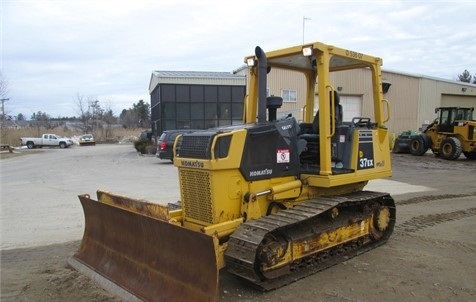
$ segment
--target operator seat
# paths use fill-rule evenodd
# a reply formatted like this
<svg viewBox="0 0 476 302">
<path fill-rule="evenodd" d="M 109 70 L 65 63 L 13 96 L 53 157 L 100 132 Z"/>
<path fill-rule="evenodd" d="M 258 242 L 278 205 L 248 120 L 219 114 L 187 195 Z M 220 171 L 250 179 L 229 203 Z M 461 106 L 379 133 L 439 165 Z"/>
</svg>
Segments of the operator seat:
<svg viewBox="0 0 476 302">
<path fill-rule="evenodd" d="M 333 91 L 334 95 L 335 114 L 336 124 L 335 122 L 336 127 L 342 124 L 343 120 L 343 111 L 342 106 L 340 103 L 340 98 L 338 93 L 335 90 Z M 318 109 L 314 118 L 313 123 L 313 132 L 317 134 L 319 134 L 319 111 Z M 331 91 L 330 94 L 332 93 Z"/>
<path fill-rule="evenodd" d="M 300 154 L 300 158 L 301 164 L 305 167 L 306 171 L 311 166 L 315 166 L 319 158 L 319 111 L 317 111 L 312 123 L 305 123 L 301 124 L 301 132 L 299 138 L 305 141 L 306 143 L 304 150 Z M 336 122 L 336 135 L 338 132 L 337 127 L 343 124 L 343 112 L 338 93 L 334 91 L 335 116 Z M 317 172 L 316 168 L 313 169 Z"/>
</svg>

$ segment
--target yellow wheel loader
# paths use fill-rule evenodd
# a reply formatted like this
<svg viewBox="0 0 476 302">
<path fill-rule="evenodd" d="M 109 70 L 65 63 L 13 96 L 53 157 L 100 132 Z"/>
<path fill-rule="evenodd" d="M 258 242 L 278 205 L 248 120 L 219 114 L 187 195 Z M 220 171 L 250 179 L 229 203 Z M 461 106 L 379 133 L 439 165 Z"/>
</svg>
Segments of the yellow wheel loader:
<svg viewBox="0 0 476 302">
<path fill-rule="evenodd" d="M 421 156 L 426 153 L 429 148 L 435 155 L 448 160 L 455 160 L 459 158 L 462 152 L 466 158 L 472 160 L 476 159 L 476 122 L 473 118 L 474 107 L 439 107 L 434 110 L 438 115 L 436 119 L 430 124 L 426 128 L 422 133 L 410 136 L 408 146 L 409 152 L 413 155 Z M 400 140 L 398 138 L 395 145 L 400 144 Z"/>
<path fill-rule="evenodd" d="M 317 42 L 268 52 L 256 47 L 255 54 L 244 58 L 249 71 L 243 124 L 216 128 L 180 135 L 175 142 L 174 165 L 178 168 L 181 196 L 180 208 L 172 210 L 164 206 L 99 190 L 96 201 L 86 194 L 79 196 L 85 215 L 85 232 L 80 248 L 69 261 L 72 266 L 110 288 L 126 300 L 163 301 L 218 301 L 218 271 L 223 268 L 261 290 L 273 290 L 385 243 L 393 231 L 396 215 L 394 200 L 386 193 L 363 190 L 369 180 L 392 176 L 388 134 L 385 124 L 390 117 L 389 104 L 382 95 L 381 58 Z M 277 112 L 283 101 L 281 97 L 267 96 L 267 74 L 280 69 L 296 71 L 304 75 L 307 91 L 303 97 L 306 101 L 301 123 L 290 115 L 277 119 Z M 331 75 L 361 68 L 361 79 L 373 87 L 371 95 L 366 96 L 373 109 L 373 114 L 344 121 L 338 94 L 331 82 Z"/>
</svg>

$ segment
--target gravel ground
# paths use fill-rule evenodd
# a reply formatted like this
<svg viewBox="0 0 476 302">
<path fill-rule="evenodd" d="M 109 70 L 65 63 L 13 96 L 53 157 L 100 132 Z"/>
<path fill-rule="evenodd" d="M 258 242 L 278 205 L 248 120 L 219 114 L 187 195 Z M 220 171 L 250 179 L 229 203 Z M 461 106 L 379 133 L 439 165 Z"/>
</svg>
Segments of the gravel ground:
<svg viewBox="0 0 476 302">
<path fill-rule="evenodd" d="M 265 293 L 252 289 L 224 271 L 220 272 L 220 297 L 225 301 L 476 301 L 476 265 L 474 261 L 476 254 L 476 162 L 461 158 L 456 161 L 445 161 L 427 154 L 422 157 L 414 157 L 410 155 L 392 154 L 394 176 L 390 179 L 370 182 L 367 189 L 390 192 L 397 202 L 397 222 L 394 233 L 388 243 L 376 249 L 282 288 Z M 0 160 L 1 176 L 1 294 L 0 301 L 120 301 L 92 281 L 69 267 L 66 262 L 78 248 L 84 227 L 84 219 L 77 195 L 85 193 L 93 195 L 99 188 L 164 204 L 179 200 L 177 170 L 169 161 L 162 161 L 153 156 L 139 156 L 131 145 L 98 145 L 89 147 L 74 146 L 67 149 L 18 150 L 16 156 L 2 156 Z"/>
</svg>

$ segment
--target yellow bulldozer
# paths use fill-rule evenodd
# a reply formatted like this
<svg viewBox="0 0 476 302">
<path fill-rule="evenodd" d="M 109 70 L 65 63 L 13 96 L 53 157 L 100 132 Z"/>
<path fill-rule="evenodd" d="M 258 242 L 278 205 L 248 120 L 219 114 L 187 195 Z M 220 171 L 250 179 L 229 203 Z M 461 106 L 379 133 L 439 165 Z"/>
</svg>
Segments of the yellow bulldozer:
<svg viewBox="0 0 476 302">
<path fill-rule="evenodd" d="M 68 263 L 107 287 L 121 289 L 124 300 L 163 301 L 217 301 L 219 297 L 219 270 L 224 269 L 260 289 L 273 290 L 385 243 L 393 231 L 396 217 L 395 203 L 390 194 L 363 190 L 369 180 L 388 177 L 392 175 L 388 131 L 385 124 L 390 117 L 389 102 L 382 97 L 381 58 L 316 42 L 267 52 L 256 46 L 254 55 L 244 57 L 249 71 L 242 124 L 215 128 L 181 135 L 175 141 L 174 165 L 178 168 L 181 195 L 180 208 L 173 208 L 101 190 L 97 190 L 97 201 L 87 194 L 79 195 L 85 216 L 85 230 L 81 246 Z M 373 115 L 344 120 L 338 93 L 331 83 L 331 74 L 362 68 L 363 81 L 374 88 L 368 99 L 373 108 Z M 267 74 L 282 69 L 303 73 L 307 86 L 302 122 L 289 115 L 277 119 L 277 110 L 282 106 L 283 98 L 267 95 Z"/>
</svg>

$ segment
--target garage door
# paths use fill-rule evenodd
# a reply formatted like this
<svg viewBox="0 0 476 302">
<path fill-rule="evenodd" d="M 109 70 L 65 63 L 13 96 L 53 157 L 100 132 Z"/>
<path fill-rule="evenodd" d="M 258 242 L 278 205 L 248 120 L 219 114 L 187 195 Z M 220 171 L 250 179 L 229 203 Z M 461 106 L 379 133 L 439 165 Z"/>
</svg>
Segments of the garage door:
<svg viewBox="0 0 476 302">
<path fill-rule="evenodd" d="M 346 121 L 351 121 L 353 117 L 358 117 L 362 116 L 362 98 L 359 96 L 342 96 L 341 94 L 340 98 L 340 102 L 343 108 L 343 120 Z"/>
<path fill-rule="evenodd" d="M 360 117 L 362 113 L 362 98 L 359 96 L 346 96 L 340 95 L 340 104 L 342 105 L 343 109 L 343 121 L 349 122 L 353 120 L 351 119 L 355 117 Z M 319 105 L 318 100 L 318 96 L 316 96 L 315 101 L 315 106 L 316 106 L 314 114 L 317 112 Z"/>
<path fill-rule="evenodd" d="M 441 100 L 441 106 L 446 107 L 472 107 L 476 108 L 476 97 L 472 96 L 449 95 L 447 95 L 443 94 Z"/>
</svg>

